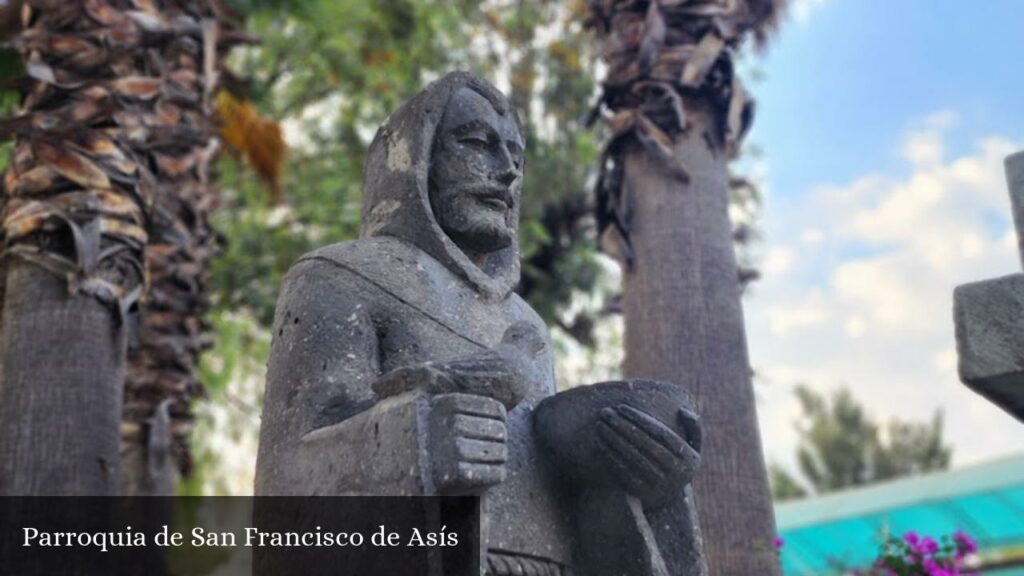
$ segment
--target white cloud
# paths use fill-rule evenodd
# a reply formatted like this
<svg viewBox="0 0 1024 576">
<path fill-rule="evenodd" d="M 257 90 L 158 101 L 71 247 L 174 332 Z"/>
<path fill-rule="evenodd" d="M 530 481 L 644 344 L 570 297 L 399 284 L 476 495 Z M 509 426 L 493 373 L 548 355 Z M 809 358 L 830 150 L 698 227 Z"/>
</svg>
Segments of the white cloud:
<svg viewBox="0 0 1024 576">
<path fill-rule="evenodd" d="M 825 4 L 826 0 L 794 0 L 791 5 L 791 8 L 794 19 L 799 23 L 804 23 L 808 21 L 815 10 Z"/>
<path fill-rule="evenodd" d="M 845 333 L 850 338 L 860 338 L 867 332 L 867 322 L 863 316 L 859 314 L 853 314 L 846 320 L 845 327 Z"/>
<path fill-rule="evenodd" d="M 801 233 L 800 237 L 800 241 L 806 245 L 812 246 L 820 243 L 825 239 L 825 235 L 823 231 L 817 228 L 808 228 Z"/>
<path fill-rule="evenodd" d="M 920 165 L 933 166 L 939 164 L 945 156 L 944 137 L 945 133 L 958 124 L 960 120 L 958 114 L 951 110 L 941 110 L 923 117 L 917 124 L 917 129 L 909 133 L 905 138 L 900 152 L 903 157 L 914 165 Z"/>
<path fill-rule="evenodd" d="M 777 246 L 769 249 L 765 255 L 761 264 L 762 272 L 774 276 L 782 276 L 791 270 L 794 264 L 794 252 L 791 248 L 783 246 Z"/>
<path fill-rule="evenodd" d="M 908 173 L 866 175 L 841 186 L 824 186 L 797 200 L 768 203 L 763 224 L 766 256 L 765 276 L 746 301 L 751 357 L 757 375 L 762 427 L 769 458 L 792 465 L 796 438 L 791 420 L 798 409 L 791 389 L 801 382 L 825 391 L 846 384 L 877 418 L 925 419 L 938 408 L 946 413 L 946 439 L 954 444 L 956 465 L 980 460 L 1019 450 L 1024 443 L 1024 426 L 963 386 L 957 378 L 952 315 L 952 291 L 955 286 L 1020 270 L 1001 161 L 1020 146 L 999 136 L 980 139 L 970 153 L 956 158 L 945 158 L 944 131 L 957 122 L 956 114 L 946 111 L 924 118 L 904 140 Z"/>
<path fill-rule="evenodd" d="M 777 335 L 785 335 L 800 329 L 820 325 L 831 320 L 828 309 L 819 300 L 818 302 L 800 303 L 775 306 L 768 310 L 771 332 Z"/>
<path fill-rule="evenodd" d="M 904 144 L 902 152 L 904 157 L 915 165 L 935 165 L 942 161 L 943 153 L 943 146 L 942 135 L 937 131 L 927 131 L 909 135 Z"/>
</svg>

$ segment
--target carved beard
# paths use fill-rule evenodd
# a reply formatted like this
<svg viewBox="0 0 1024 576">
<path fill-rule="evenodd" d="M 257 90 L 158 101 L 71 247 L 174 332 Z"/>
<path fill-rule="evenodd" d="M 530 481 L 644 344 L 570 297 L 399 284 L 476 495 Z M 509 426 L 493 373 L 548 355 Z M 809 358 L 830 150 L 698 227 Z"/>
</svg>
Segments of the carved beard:
<svg viewBox="0 0 1024 576">
<path fill-rule="evenodd" d="M 512 210 L 500 211 L 483 203 L 475 192 L 473 186 L 464 185 L 451 188 L 445 191 L 431 190 L 432 206 L 436 218 L 443 231 L 464 251 L 479 254 L 487 254 L 507 247 L 514 241 L 510 222 Z"/>
</svg>

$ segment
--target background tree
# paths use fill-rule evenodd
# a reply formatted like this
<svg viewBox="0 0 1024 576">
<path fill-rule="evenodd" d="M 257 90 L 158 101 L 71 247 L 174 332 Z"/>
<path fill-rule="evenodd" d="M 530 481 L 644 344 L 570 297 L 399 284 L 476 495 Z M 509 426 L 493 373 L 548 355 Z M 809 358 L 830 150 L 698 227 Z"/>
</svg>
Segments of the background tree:
<svg viewBox="0 0 1024 576">
<path fill-rule="evenodd" d="M 883 428 L 882 447 L 876 454 L 873 462 L 875 478 L 880 480 L 947 469 L 951 462 L 952 448 L 943 442 L 943 414 L 937 410 L 929 422 L 906 422 L 898 420 L 892 420 Z"/>
<path fill-rule="evenodd" d="M 752 119 L 753 107 L 735 72 L 735 53 L 748 35 L 762 42 L 780 14 L 781 2 L 770 0 L 667 2 L 623 0 L 591 0 L 590 23 L 600 37 L 608 70 L 599 109 L 611 133 L 601 156 L 596 215 L 607 246 L 618 257 L 624 271 L 625 375 L 678 382 L 695 396 L 707 433 L 702 467 L 694 485 L 711 574 L 776 574 L 780 568 L 770 545 L 775 533 L 768 482 L 762 455 L 740 304 L 740 276 L 733 248 L 734 236 L 728 213 L 730 187 L 727 160 L 735 155 Z"/>
<path fill-rule="evenodd" d="M 904 476 L 946 469 L 951 461 L 952 449 L 942 440 L 943 422 L 942 414 L 938 412 L 927 422 L 912 422 L 895 419 L 881 425 L 869 415 L 847 388 L 841 388 L 828 397 L 802 385 L 795 389 L 803 414 L 796 424 L 800 439 L 796 456 L 801 478 L 814 494 L 820 494 Z M 778 500 L 806 495 L 799 481 L 779 466 L 772 466 L 774 494 Z"/>
</svg>

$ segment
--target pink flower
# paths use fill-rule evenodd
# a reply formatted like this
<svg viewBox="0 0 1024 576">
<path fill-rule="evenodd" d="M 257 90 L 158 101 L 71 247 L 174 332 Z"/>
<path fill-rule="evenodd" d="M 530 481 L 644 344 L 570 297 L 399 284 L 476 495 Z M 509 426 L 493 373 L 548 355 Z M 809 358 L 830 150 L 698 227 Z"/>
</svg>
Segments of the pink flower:
<svg viewBox="0 0 1024 576">
<path fill-rule="evenodd" d="M 959 530 L 953 534 L 953 539 L 957 546 L 957 555 L 961 557 L 976 552 L 978 549 L 977 544 L 975 540 L 961 530 Z"/>
<path fill-rule="evenodd" d="M 924 555 L 930 555 L 934 554 L 938 551 L 939 547 L 936 541 L 930 537 L 924 537 L 921 541 L 917 548 L 918 552 Z"/>
<path fill-rule="evenodd" d="M 872 576 L 894 576 L 898 574 L 911 574 L 915 576 L 978 576 L 975 574 L 961 573 L 967 555 L 977 551 L 978 547 L 976 541 L 962 531 L 942 537 L 942 545 L 931 537 L 921 535 L 914 531 L 908 531 L 899 538 L 889 535 L 882 548 L 880 556 L 876 559 L 868 573 Z"/>
<path fill-rule="evenodd" d="M 785 542 L 781 536 L 775 536 L 772 543 L 774 548 L 777 550 L 781 550 L 784 546 Z"/>
</svg>

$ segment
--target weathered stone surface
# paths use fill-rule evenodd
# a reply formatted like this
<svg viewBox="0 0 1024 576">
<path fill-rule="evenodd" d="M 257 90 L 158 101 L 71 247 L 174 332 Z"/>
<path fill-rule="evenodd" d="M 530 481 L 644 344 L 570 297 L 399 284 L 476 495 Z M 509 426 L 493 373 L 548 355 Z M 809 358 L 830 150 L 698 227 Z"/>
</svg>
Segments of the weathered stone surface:
<svg viewBox="0 0 1024 576">
<path fill-rule="evenodd" d="M 959 286 L 954 293 L 954 313 L 960 377 L 963 382 L 1024 422 L 1024 274 L 1014 274 L 1005 277 Z M 1005 158 L 1006 174 L 1021 258 L 1024 265 L 1024 151 Z"/>
<path fill-rule="evenodd" d="M 544 400 L 535 411 L 535 428 L 539 441 L 551 453 L 553 462 L 578 485 L 606 489 L 619 487 L 621 480 L 617 468 L 606 465 L 602 454 L 611 450 L 628 468 L 642 468 L 646 463 L 638 452 L 627 449 L 619 450 L 618 435 L 603 433 L 621 429 L 631 430 L 648 429 L 654 437 L 662 434 L 666 450 L 680 455 L 675 460 L 663 455 L 667 463 L 680 465 L 680 472 L 694 472 L 701 447 L 701 434 L 692 399 L 676 385 L 644 380 L 629 380 L 620 382 L 606 382 L 573 389 Z M 676 486 L 688 484 L 691 478 L 685 477 L 669 484 L 673 492 Z M 654 493 L 648 495 L 651 500 L 663 499 L 665 495 Z M 674 432 L 673 427 L 683 431 L 686 439 Z M 652 478 L 651 489 L 656 481 Z"/>
<path fill-rule="evenodd" d="M 607 480 L 594 490 L 571 479 L 586 475 L 548 456 L 572 451 L 577 438 L 550 435 L 543 449 L 535 429 L 534 409 L 555 393 L 553 354 L 544 322 L 512 291 L 519 278 L 518 230 L 524 143 L 521 126 L 507 98 L 483 80 L 466 73 L 453 73 L 434 83 L 395 112 L 379 130 L 369 150 L 365 175 L 362 237 L 357 241 L 329 246 L 303 256 L 286 277 L 276 311 L 257 466 L 256 494 L 281 494 L 479 494 L 482 499 L 482 551 L 487 574 L 575 574 L 585 565 L 587 576 L 696 576 L 704 573 L 692 497 L 685 488 L 699 461 L 699 425 L 688 407 L 657 401 L 652 392 L 669 385 L 606 384 L 592 390 L 607 403 L 558 402 L 548 419 L 585 422 L 578 437 L 590 437 L 594 451 L 585 466 Z"/>
<path fill-rule="evenodd" d="M 610 576 L 626 574 L 703 574 L 705 570 L 701 540 L 690 483 L 699 463 L 702 435 L 692 399 L 678 385 L 644 380 L 626 380 L 576 388 L 548 398 L 537 407 L 534 418 L 536 436 L 566 480 L 574 487 L 577 526 L 586 527 L 579 535 L 584 573 Z M 659 441 L 646 447 L 641 432 Z M 679 486 L 686 486 L 685 494 L 679 495 Z"/>
<path fill-rule="evenodd" d="M 1004 277 L 958 286 L 954 293 L 954 312 L 960 377 L 963 382 L 1024 422 L 1024 274 L 1013 274 Z"/>
<path fill-rule="evenodd" d="M 1015 227 L 1017 232 L 1019 253 L 1024 267 L 1024 229 L 1024 151 L 1009 156 L 1005 160 L 1005 168 Z"/>
</svg>

